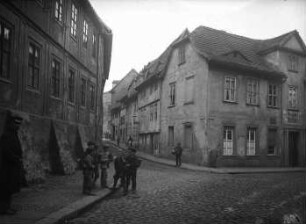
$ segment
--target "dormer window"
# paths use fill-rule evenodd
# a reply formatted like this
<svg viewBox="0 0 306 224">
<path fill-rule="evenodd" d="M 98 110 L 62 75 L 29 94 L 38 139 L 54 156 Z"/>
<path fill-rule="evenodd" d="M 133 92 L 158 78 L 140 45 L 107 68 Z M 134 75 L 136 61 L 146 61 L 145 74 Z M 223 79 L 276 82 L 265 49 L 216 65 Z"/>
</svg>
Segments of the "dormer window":
<svg viewBox="0 0 306 224">
<path fill-rule="evenodd" d="M 298 72 L 298 57 L 295 55 L 289 55 L 288 70 L 288 71 L 297 72 Z"/>
</svg>

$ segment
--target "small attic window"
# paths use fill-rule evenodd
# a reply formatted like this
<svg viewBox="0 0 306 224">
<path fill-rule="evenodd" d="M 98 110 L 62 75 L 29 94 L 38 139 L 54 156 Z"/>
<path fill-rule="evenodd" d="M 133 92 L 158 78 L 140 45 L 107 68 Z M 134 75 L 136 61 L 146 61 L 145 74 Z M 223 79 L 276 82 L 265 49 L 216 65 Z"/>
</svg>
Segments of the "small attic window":
<svg viewBox="0 0 306 224">
<path fill-rule="evenodd" d="M 181 45 L 180 47 L 179 45 L 178 52 L 178 65 L 184 64 L 186 62 L 185 53 L 185 45 Z"/>
<path fill-rule="evenodd" d="M 288 60 L 289 60 L 288 63 L 288 71 L 297 72 L 298 72 L 298 57 L 295 55 L 289 55 Z"/>
</svg>

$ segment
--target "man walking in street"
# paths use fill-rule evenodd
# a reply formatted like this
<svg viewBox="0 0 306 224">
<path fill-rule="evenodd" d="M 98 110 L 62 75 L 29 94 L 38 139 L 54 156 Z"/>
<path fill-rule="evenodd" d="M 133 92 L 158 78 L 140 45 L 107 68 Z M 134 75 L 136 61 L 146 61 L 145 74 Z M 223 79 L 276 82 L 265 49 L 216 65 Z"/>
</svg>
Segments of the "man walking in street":
<svg viewBox="0 0 306 224">
<path fill-rule="evenodd" d="M 176 157 L 176 167 L 180 167 L 182 163 L 181 161 L 182 151 L 183 153 L 183 148 L 182 148 L 180 143 L 177 143 L 177 145 L 174 150 L 174 153 Z"/>
<path fill-rule="evenodd" d="M 128 156 L 126 158 L 126 181 L 124 187 L 124 195 L 126 195 L 128 191 L 128 188 L 131 180 L 132 184 L 132 192 L 135 193 L 136 189 L 136 185 L 137 185 L 136 181 L 137 177 L 137 170 L 141 164 L 141 160 L 136 156 L 136 149 L 132 147 L 130 147 Z"/>
<path fill-rule="evenodd" d="M 18 116 L 12 116 L 10 113 L 6 129 L 1 137 L 0 142 L 0 214 L 8 215 L 12 215 L 16 213 L 16 210 L 11 208 L 11 201 L 12 195 L 20 191 L 22 179 L 23 164 L 22 162 L 23 154 L 18 136 L 18 131 L 21 123 L 23 119 Z"/>
</svg>

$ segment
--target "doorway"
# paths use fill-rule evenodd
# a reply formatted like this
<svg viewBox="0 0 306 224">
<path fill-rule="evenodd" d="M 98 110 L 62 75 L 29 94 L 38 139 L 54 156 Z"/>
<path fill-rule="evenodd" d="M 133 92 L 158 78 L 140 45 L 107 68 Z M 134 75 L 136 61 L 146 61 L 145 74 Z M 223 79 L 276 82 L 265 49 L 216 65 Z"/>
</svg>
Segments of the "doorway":
<svg viewBox="0 0 306 224">
<path fill-rule="evenodd" d="M 298 152 L 299 134 L 299 132 L 295 131 L 289 131 L 289 136 L 288 134 L 289 140 L 289 166 L 294 167 L 298 166 L 299 165 L 298 160 L 299 157 Z"/>
</svg>

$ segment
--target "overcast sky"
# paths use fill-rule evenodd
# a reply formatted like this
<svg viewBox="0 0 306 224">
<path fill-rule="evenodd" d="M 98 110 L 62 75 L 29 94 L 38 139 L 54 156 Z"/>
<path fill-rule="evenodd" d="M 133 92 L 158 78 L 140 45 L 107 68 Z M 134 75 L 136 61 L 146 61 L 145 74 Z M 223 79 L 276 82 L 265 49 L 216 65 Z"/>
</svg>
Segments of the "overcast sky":
<svg viewBox="0 0 306 224">
<path fill-rule="evenodd" d="M 188 28 L 190 32 L 201 25 L 225 31 L 231 33 L 256 39 L 261 39 L 272 38 L 282 34 L 296 29 L 306 43 L 306 0 L 90 0 L 97 13 L 106 24 L 112 29 L 113 35 L 113 42 L 111 66 L 109 78 L 105 86 L 105 92 L 111 89 L 113 80 L 120 80 L 133 68 L 138 72 L 149 62 L 158 57 L 169 45 L 172 41 L 182 33 L 185 28 Z"/>
</svg>

